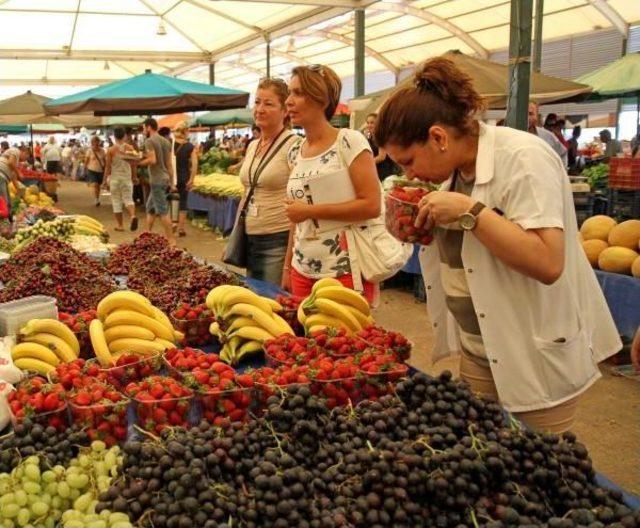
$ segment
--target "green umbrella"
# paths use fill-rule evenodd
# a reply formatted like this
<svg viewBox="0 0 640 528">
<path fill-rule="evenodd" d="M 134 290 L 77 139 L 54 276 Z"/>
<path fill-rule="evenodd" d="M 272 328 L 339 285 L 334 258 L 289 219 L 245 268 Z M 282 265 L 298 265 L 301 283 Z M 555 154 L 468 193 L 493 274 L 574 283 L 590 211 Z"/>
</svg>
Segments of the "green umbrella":
<svg viewBox="0 0 640 528">
<path fill-rule="evenodd" d="M 45 104 L 45 109 L 48 114 L 54 115 L 92 111 L 97 116 L 108 115 L 163 114 L 202 110 L 213 110 L 242 107 L 248 105 L 249 93 L 152 73 L 148 71 L 141 75 L 99 86 L 95 88 L 53 100 Z"/>
<path fill-rule="evenodd" d="M 196 117 L 190 122 L 191 126 L 222 126 L 245 125 L 251 125 L 254 123 L 252 111 L 248 108 L 240 108 L 238 109 L 213 111 Z"/>
<path fill-rule="evenodd" d="M 637 133 L 640 134 L 640 52 L 628 54 L 613 62 L 588 74 L 579 77 L 576 81 L 592 86 L 594 91 L 588 96 L 587 101 L 600 101 L 615 98 L 621 98 L 626 103 L 636 102 L 637 115 Z"/>
</svg>

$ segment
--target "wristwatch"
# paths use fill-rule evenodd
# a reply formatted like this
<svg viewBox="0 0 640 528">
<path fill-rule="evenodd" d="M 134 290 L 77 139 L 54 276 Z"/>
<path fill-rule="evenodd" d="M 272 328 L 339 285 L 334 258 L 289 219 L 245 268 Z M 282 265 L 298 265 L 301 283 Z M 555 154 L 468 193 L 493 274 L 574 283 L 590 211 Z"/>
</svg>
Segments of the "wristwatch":
<svg viewBox="0 0 640 528">
<path fill-rule="evenodd" d="M 480 202 L 476 202 L 471 208 L 470 210 L 462 214 L 459 218 L 459 223 L 461 228 L 466 231 L 471 231 L 476 228 L 477 222 L 477 218 L 479 214 L 486 206 Z"/>
</svg>

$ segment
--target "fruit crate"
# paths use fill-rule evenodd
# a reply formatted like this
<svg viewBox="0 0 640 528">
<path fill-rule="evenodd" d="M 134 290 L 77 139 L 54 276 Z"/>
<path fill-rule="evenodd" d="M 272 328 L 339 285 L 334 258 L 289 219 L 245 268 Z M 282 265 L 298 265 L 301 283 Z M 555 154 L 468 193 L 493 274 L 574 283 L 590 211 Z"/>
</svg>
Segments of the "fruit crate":
<svg viewBox="0 0 640 528">
<path fill-rule="evenodd" d="M 210 325 L 215 321 L 215 316 L 194 319 L 192 320 L 180 319 L 170 316 L 171 322 L 175 329 L 183 333 L 185 337 L 182 344 L 185 346 L 204 346 L 210 344 L 214 341 L 214 337 L 209 330 Z"/>
<path fill-rule="evenodd" d="M 423 228 L 416 228 L 414 224 L 418 214 L 419 208 L 417 204 L 401 200 L 389 194 L 385 198 L 385 224 L 387 229 L 394 237 L 402 242 L 426 245 L 430 244 L 433 238 L 431 231 Z"/>
<path fill-rule="evenodd" d="M 224 428 L 228 427 L 233 423 L 244 422 L 248 420 L 251 407 L 254 400 L 254 390 L 251 388 L 237 388 L 223 391 L 216 389 L 205 390 L 196 394 L 197 408 L 198 416 L 204 419 L 215 426 Z"/>
<path fill-rule="evenodd" d="M 609 189 L 608 194 L 608 208 L 607 215 L 615 217 L 620 221 L 631 219 L 635 219 L 640 217 L 640 190 L 629 190 Z"/>
<path fill-rule="evenodd" d="M 66 402 L 57 409 L 52 411 L 31 414 L 28 418 L 34 423 L 41 425 L 44 427 L 52 426 L 59 431 L 65 430 L 69 425 L 69 412 Z M 22 421 L 11 414 L 11 420 L 14 426 Z"/>
<path fill-rule="evenodd" d="M 127 437 L 128 415 L 128 411 L 130 404 L 130 400 L 123 395 L 121 401 L 111 403 L 97 404 L 86 406 L 76 404 L 70 399 L 68 403 L 72 423 L 87 429 L 90 435 L 95 435 L 95 439 L 99 439 L 105 442 L 108 447 L 125 441 Z"/>
<path fill-rule="evenodd" d="M 133 354 L 130 356 L 139 356 L 138 360 L 133 362 L 106 368 L 100 367 L 98 378 L 108 383 L 122 392 L 128 384 L 132 382 L 137 382 L 151 375 L 158 375 L 162 373 L 165 365 L 162 357 L 158 352 L 157 354 L 146 356 L 140 356 Z M 95 359 L 87 361 L 87 366 L 98 361 Z M 123 358 L 124 353 L 119 356 Z"/>
<path fill-rule="evenodd" d="M 384 372 L 378 372 L 374 373 L 363 371 L 360 380 L 364 399 L 372 400 L 376 400 L 383 396 L 394 392 L 396 383 L 407 376 L 409 369 L 408 365 L 399 365 L 395 368 Z"/>
<path fill-rule="evenodd" d="M 27 323 L 30 319 L 58 319 L 58 312 L 55 298 L 42 295 L 36 295 L 0 304 L 0 336 L 14 335 L 18 333 L 21 327 Z"/>
<path fill-rule="evenodd" d="M 610 189 L 640 190 L 640 159 L 622 158 L 611 158 L 609 165 L 609 177 L 608 184 Z"/>
<path fill-rule="evenodd" d="M 197 423 L 194 413 L 194 396 L 193 395 L 177 398 L 170 398 L 159 400 L 141 400 L 136 397 L 133 398 L 134 420 L 137 426 L 150 433 L 159 434 L 167 427 L 188 427 Z"/>
</svg>

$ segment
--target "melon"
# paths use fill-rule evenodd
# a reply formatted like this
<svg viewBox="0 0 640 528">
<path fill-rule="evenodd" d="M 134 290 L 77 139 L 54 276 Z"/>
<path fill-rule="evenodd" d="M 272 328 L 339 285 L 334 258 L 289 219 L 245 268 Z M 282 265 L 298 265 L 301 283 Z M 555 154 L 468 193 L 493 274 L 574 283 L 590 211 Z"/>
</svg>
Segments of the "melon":
<svg viewBox="0 0 640 528">
<path fill-rule="evenodd" d="M 640 278 L 640 255 L 639 257 L 635 259 L 632 265 L 631 272 L 634 277 Z"/>
<path fill-rule="evenodd" d="M 596 239 L 588 240 L 582 242 L 582 246 L 589 261 L 593 268 L 598 268 L 598 260 L 600 253 L 609 247 L 606 241 Z"/>
<path fill-rule="evenodd" d="M 598 260 L 599 268 L 604 271 L 625 274 L 630 274 L 633 263 L 639 257 L 638 253 L 631 249 L 625 247 L 615 246 L 603 250 L 600 254 Z"/>
<path fill-rule="evenodd" d="M 640 239 L 640 220 L 627 220 L 613 227 L 609 233 L 608 242 L 610 246 L 619 246 L 628 248 L 633 250 L 637 250 Z"/>
<path fill-rule="evenodd" d="M 596 215 L 585 220 L 580 229 L 580 233 L 582 234 L 584 240 L 599 239 L 607 242 L 610 231 L 618 223 L 612 218 L 605 215 Z"/>
</svg>

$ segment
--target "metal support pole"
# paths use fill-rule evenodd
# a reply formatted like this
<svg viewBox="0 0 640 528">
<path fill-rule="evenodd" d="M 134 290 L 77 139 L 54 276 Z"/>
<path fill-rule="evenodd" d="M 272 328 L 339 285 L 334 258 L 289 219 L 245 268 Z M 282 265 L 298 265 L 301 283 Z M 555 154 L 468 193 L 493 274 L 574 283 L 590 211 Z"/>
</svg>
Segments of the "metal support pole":
<svg viewBox="0 0 640 528">
<path fill-rule="evenodd" d="M 506 126 L 526 131 L 528 127 L 528 107 L 530 86 L 531 54 L 531 43 L 533 0 L 511 0 L 510 36 L 509 55 L 509 89 L 507 105 Z"/>
<path fill-rule="evenodd" d="M 271 52 L 270 37 L 271 36 L 267 35 L 265 36 L 266 42 L 266 77 L 269 78 L 271 77 Z"/>
<path fill-rule="evenodd" d="M 364 95 L 365 91 L 365 13 L 364 9 L 355 9 L 355 26 L 354 51 L 355 55 L 354 60 L 355 67 L 354 76 L 354 96 L 356 97 Z"/>
<path fill-rule="evenodd" d="M 622 109 L 622 99 L 618 98 L 616 101 L 616 114 L 615 135 L 615 139 L 620 140 L 620 117 Z M 623 38 L 622 43 L 621 56 L 624 56 L 627 52 L 627 38 Z"/>
<path fill-rule="evenodd" d="M 209 65 L 209 84 L 211 85 L 215 85 L 215 62 L 210 62 Z"/>
<path fill-rule="evenodd" d="M 542 37 L 544 10 L 544 0 L 536 0 L 535 11 L 534 41 L 534 57 L 533 70 L 536 72 L 541 72 L 542 50 L 543 41 Z"/>
</svg>

